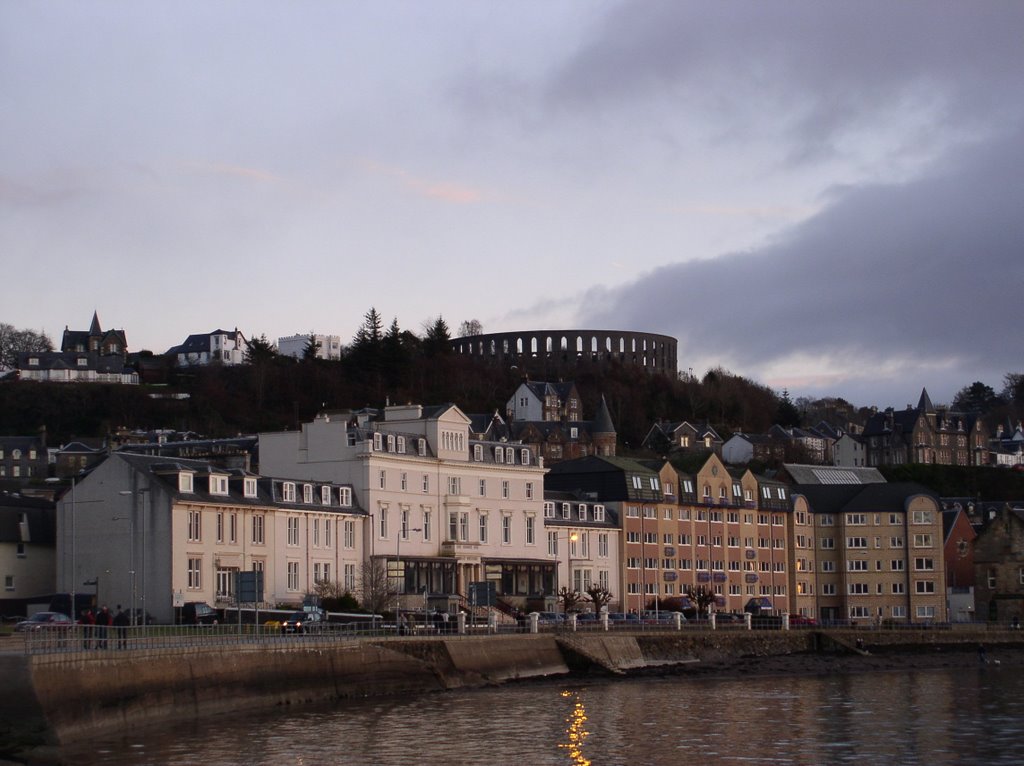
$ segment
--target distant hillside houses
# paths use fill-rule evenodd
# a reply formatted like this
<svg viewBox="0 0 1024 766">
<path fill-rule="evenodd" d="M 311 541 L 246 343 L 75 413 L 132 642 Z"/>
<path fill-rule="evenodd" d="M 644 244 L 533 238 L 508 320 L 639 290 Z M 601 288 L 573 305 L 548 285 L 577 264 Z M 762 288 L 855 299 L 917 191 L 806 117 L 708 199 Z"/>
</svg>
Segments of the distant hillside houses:
<svg viewBox="0 0 1024 766">
<path fill-rule="evenodd" d="M 277 343 L 279 355 L 302 359 L 311 341 L 316 344 L 315 356 L 319 359 L 328 360 L 340 360 L 342 344 L 340 336 L 336 335 L 310 334 L 279 337 Z"/>
<path fill-rule="evenodd" d="M 28 352 L 20 354 L 18 360 L 18 376 L 20 380 L 40 382 L 72 382 L 138 384 L 138 373 L 127 366 L 127 344 L 124 330 L 103 330 L 95 311 L 89 330 L 71 330 L 65 327 L 60 351 Z"/>
</svg>

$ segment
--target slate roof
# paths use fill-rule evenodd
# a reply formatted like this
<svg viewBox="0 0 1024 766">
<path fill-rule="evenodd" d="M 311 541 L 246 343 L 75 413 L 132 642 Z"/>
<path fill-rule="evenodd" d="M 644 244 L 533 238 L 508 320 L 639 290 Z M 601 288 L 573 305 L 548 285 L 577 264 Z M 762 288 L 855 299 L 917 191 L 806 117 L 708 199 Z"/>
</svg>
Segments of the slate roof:
<svg viewBox="0 0 1024 766">
<path fill-rule="evenodd" d="M 785 463 L 783 468 L 794 484 L 849 484 L 853 485 L 873 483 L 884 483 L 885 479 L 877 468 L 863 467 L 840 467 Z"/>
<path fill-rule="evenodd" d="M 34 545 L 55 545 L 56 536 L 55 505 L 52 501 L 33 497 L 26 497 L 15 493 L 4 492 L 0 494 L 0 543 L 15 543 L 22 542 L 20 523 L 23 515 L 27 517 L 29 537 L 28 542 Z"/>
<path fill-rule="evenodd" d="M 795 485 L 792 492 L 806 496 L 812 512 L 818 513 L 873 512 L 906 512 L 905 503 L 908 496 L 923 494 L 938 499 L 932 491 L 922 485 L 910 481 L 861 485 Z"/>
</svg>

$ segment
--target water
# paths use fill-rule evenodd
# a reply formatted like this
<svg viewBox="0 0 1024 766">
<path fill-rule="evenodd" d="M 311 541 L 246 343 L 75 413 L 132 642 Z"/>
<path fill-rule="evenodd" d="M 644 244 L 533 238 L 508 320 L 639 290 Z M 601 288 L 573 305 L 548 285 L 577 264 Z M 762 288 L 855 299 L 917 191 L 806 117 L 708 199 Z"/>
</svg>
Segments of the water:
<svg viewBox="0 0 1024 766">
<path fill-rule="evenodd" d="M 212 719 L 139 730 L 62 750 L 67 763 L 314 766 L 318 764 L 437 765 L 484 764 L 576 765 L 749 764 L 1017 764 L 1023 760 L 1024 704 L 1021 695 L 1024 667 L 989 667 L 815 676 L 785 676 L 730 679 L 644 678 L 591 681 L 538 681 L 496 688 L 392 699 L 381 699 Z"/>
</svg>

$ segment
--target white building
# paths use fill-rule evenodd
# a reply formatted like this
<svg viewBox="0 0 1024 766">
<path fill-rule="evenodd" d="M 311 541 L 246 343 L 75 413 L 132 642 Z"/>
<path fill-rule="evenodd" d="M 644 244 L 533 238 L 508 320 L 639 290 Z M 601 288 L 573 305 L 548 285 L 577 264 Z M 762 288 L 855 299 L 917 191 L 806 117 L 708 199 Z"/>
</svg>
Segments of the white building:
<svg viewBox="0 0 1024 766">
<path fill-rule="evenodd" d="M 279 353 L 283 356 L 298 358 L 303 358 L 311 337 L 318 345 L 316 356 L 321 359 L 330 360 L 339 360 L 341 356 L 341 336 L 333 335 L 310 334 L 300 335 L 302 334 L 285 337 L 280 337 L 277 342 Z"/>
<path fill-rule="evenodd" d="M 183 343 L 168 350 L 167 355 L 173 357 L 175 365 L 180 367 L 211 364 L 234 365 L 243 364 L 248 350 L 248 342 L 240 331 L 236 328 L 232 331 L 218 329 L 209 333 L 191 334 Z"/>
<path fill-rule="evenodd" d="M 526 606 L 528 598 L 554 594 L 558 559 L 548 553 L 543 518 L 544 469 L 533 450 L 520 445 L 470 439 L 470 419 L 454 404 L 431 407 L 416 405 L 389 407 L 381 412 L 322 414 L 296 432 L 264 433 L 259 435 L 261 470 L 301 481 L 325 481 L 352 485 L 357 504 L 371 514 L 366 550 L 371 560 L 384 561 L 400 592 L 465 599 L 471 582 L 493 581 L 499 598 L 510 608 Z M 419 600 L 410 598 L 408 605 L 415 606 Z"/>
</svg>

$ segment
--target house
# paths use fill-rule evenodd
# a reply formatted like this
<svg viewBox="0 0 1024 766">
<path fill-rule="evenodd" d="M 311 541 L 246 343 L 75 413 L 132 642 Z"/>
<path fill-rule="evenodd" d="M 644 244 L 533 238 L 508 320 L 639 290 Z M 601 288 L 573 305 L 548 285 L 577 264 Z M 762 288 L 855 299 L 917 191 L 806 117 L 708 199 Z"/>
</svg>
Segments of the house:
<svg viewBox="0 0 1024 766">
<path fill-rule="evenodd" d="M 49 460 L 44 429 L 38 436 L 0 436 L 0 481 L 9 480 L 17 480 L 20 485 L 30 479 L 44 480 L 49 474 Z"/>
<path fill-rule="evenodd" d="M 75 331 L 65 328 L 60 351 L 25 352 L 18 355 L 18 376 L 20 380 L 40 382 L 79 382 L 94 383 L 139 384 L 138 373 L 127 365 L 127 345 L 124 330 L 102 330 L 95 311 L 89 330 Z"/>
<path fill-rule="evenodd" d="M 1003 503 L 998 511 L 991 511 L 986 519 L 985 525 L 978 534 L 974 544 L 975 588 L 975 608 L 978 619 L 1007 624 L 1015 619 L 1024 620 L 1024 505 Z"/>
<path fill-rule="evenodd" d="M 870 416 L 862 434 L 867 450 L 867 465 L 871 466 L 916 463 L 951 465 L 985 465 L 988 461 L 989 438 L 987 429 L 978 415 L 953 412 L 933 405 L 927 392 L 924 388 L 917 406 L 898 412 L 891 408 Z"/>
<path fill-rule="evenodd" d="M 944 535 L 940 500 L 920 484 L 900 483 L 836 484 L 799 484 L 792 487 L 796 509 L 808 513 L 807 540 L 802 554 L 807 562 L 802 576 L 803 592 L 797 595 L 797 606 L 821 620 L 946 622 Z"/>
<path fill-rule="evenodd" d="M 326 360 L 339 360 L 341 356 L 341 338 L 337 335 L 314 334 L 300 334 L 278 338 L 277 344 L 279 355 L 301 359 L 305 357 L 306 352 L 311 340 L 316 344 L 316 358 Z"/>
<path fill-rule="evenodd" d="M 82 478 L 58 503 L 57 588 L 77 592 L 83 582 L 90 582 L 99 604 L 120 604 L 147 611 L 158 621 L 171 623 L 180 604 L 198 600 L 218 607 L 235 606 L 236 575 L 251 570 L 263 573 L 263 607 L 298 607 L 318 582 L 337 582 L 343 589 L 356 590 L 363 553 L 365 513 L 355 501 L 351 486 L 340 483 L 289 480 L 256 475 L 202 461 L 116 452 Z"/>
<path fill-rule="evenodd" d="M 0 572 L 3 578 L 3 591 L 0 595 L 0 616 L 26 616 L 33 604 L 45 609 L 55 589 L 55 518 L 54 503 L 44 499 L 28 497 L 4 491 L 0 493 Z"/>
<path fill-rule="evenodd" d="M 721 456 L 724 461 L 731 465 L 744 465 L 753 461 L 768 463 L 782 462 L 786 457 L 786 444 L 777 440 L 768 434 L 752 434 L 736 433 L 722 445 Z"/>
<path fill-rule="evenodd" d="M 61 353 L 94 354 L 101 357 L 119 356 L 123 364 L 127 356 L 127 344 L 124 329 L 102 331 L 98 317 L 95 311 L 88 331 L 72 331 L 66 325 L 62 338 Z"/>
<path fill-rule="evenodd" d="M 523 381 L 506 404 L 506 413 L 510 421 L 544 421 L 549 422 L 582 420 L 582 407 L 579 395 L 574 382 L 559 382 Z"/>
<path fill-rule="evenodd" d="M 666 421 L 659 421 L 652 426 L 643 440 L 642 446 L 660 455 L 667 455 L 671 453 L 701 451 L 709 451 L 721 455 L 724 441 L 709 423 L 693 424 L 687 421 L 672 422 Z"/>
<path fill-rule="evenodd" d="M 943 552 L 946 571 L 946 588 L 949 619 L 954 622 L 972 622 L 975 616 L 975 598 L 974 587 L 976 579 L 974 552 L 977 533 L 966 509 L 960 501 L 949 502 L 944 498 L 942 502 L 942 512 L 944 536 Z"/>
<path fill-rule="evenodd" d="M 1014 426 L 1008 420 L 1005 425 L 1001 424 L 997 426 L 995 436 L 990 442 L 990 463 L 999 466 L 1011 467 L 1024 465 L 1024 431 L 1020 422 Z"/>
<path fill-rule="evenodd" d="M 404 606 L 419 607 L 425 591 L 436 604 L 465 604 L 471 582 L 494 581 L 500 606 L 509 611 L 525 607 L 530 600 L 554 596 L 559 560 L 547 550 L 543 524 L 544 467 L 535 450 L 525 445 L 472 439 L 472 420 L 453 403 L 432 406 L 415 404 L 358 412 L 322 412 L 298 431 L 261 433 L 259 437 L 260 466 L 263 472 L 303 481 L 331 481 L 352 485 L 356 501 L 372 518 L 364 546 L 369 564 L 386 565 Z"/>
<path fill-rule="evenodd" d="M 232 331 L 218 329 L 208 333 L 190 334 L 183 343 L 168 350 L 165 354 L 172 358 L 176 366 L 181 367 L 210 365 L 208 364 L 236 365 L 245 363 L 248 349 L 248 342 L 240 331 L 236 328 Z"/>
<path fill-rule="evenodd" d="M 604 588 L 610 595 L 610 600 L 606 605 L 610 611 L 619 611 L 623 593 L 619 588 L 620 578 L 620 530 L 618 516 L 614 510 L 608 508 L 592 494 L 578 491 L 568 492 L 544 491 L 544 524 L 548 556 L 557 562 L 556 592 L 564 586 L 584 596 L 579 606 L 584 610 L 588 610 L 586 595 L 591 588 Z M 552 611 L 557 606 L 553 603 L 546 603 L 543 610 Z"/>
<path fill-rule="evenodd" d="M 832 452 L 834 465 L 840 467 L 863 467 L 867 465 L 866 460 L 867 451 L 865 441 L 862 436 L 849 433 L 844 433 L 834 441 Z"/>
<path fill-rule="evenodd" d="M 101 462 L 109 452 L 106 446 L 101 440 L 77 440 L 61 446 L 56 452 L 55 463 L 55 475 L 60 478 L 68 478 L 82 474 Z M 86 441 L 95 442 L 95 444 L 86 443 Z"/>
</svg>

